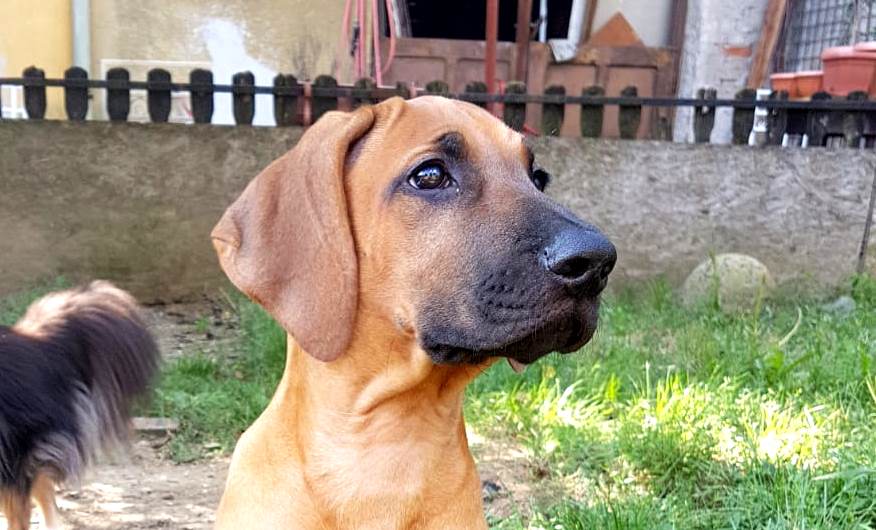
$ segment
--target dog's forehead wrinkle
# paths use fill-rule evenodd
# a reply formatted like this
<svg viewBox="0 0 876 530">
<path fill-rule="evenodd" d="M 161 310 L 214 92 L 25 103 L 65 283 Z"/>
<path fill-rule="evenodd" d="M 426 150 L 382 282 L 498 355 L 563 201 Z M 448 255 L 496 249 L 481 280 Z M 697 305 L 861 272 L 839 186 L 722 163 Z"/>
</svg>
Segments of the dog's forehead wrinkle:
<svg viewBox="0 0 876 530">
<path fill-rule="evenodd" d="M 456 131 L 451 131 L 440 136 L 436 142 L 440 150 L 451 159 L 460 160 L 466 157 L 466 143 L 463 135 Z"/>
</svg>

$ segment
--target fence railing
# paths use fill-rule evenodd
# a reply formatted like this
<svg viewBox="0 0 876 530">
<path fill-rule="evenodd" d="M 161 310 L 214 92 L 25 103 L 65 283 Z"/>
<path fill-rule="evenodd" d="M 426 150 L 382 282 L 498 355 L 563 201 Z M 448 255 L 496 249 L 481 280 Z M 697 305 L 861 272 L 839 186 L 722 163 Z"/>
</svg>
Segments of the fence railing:
<svg viewBox="0 0 876 530">
<path fill-rule="evenodd" d="M 836 98 L 822 92 L 805 101 L 789 100 L 786 92 L 773 92 L 768 100 L 756 100 L 756 91 L 749 89 L 739 91 L 733 99 L 718 99 L 715 89 L 701 89 L 694 98 L 639 97 L 636 86 L 625 87 L 617 97 L 606 96 L 604 88 L 597 86 L 585 87 L 580 95 L 567 95 L 564 86 L 548 86 L 542 94 L 529 94 L 524 83 L 512 82 L 502 85 L 500 94 L 488 94 L 485 82 L 470 82 L 462 93 L 451 93 L 445 81 L 432 81 L 424 87 L 401 83 L 393 87 L 377 87 L 372 79 L 361 79 L 352 85 L 341 85 L 331 76 L 319 76 L 312 82 L 300 82 L 292 75 L 277 74 L 272 86 L 257 86 L 252 72 L 234 74 L 229 85 L 214 83 L 212 71 L 201 69 L 192 70 L 186 83 L 173 82 L 168 70 L 150 69 L 146 81 L 133 81 L 125 68 L 111 68 L 104 79 L 89 79 L 85 70 L 77 67 L 69 68 L 62 79 L 46 78 L 43 70 L 30 66 L 17 78 L 0 78 L 0 86 L 21 86 L 28 120 L 39 120 L 45 117 L 47 106 L 46 88 L 59 87 L 64 90 L 64 107 L 69 121 L 84 121 L 89 110 L 89 88 L 106 90 L 106 112 L 110 121 L 127 121 L 131 105 L 130 90 L 146 90 L 149 120 L 158 123 L 169 121 L 172 92 L 188 92 L 191 100 L 191 116 L 194 123 L 209 124 L 213 121 L 215 93 L 231 94 L 234 120 L 237 125 L 252 125 L 257 93 L 273 96 L 273 115 L 277 126 L 308 126 L 329 110 L 348 109 L 397 96 L 408 98 L 430 94 L 465 100 L 485 107 L 499 104 L 494 110 L 513 129 L 556 137 L 563 126 L 567 105 L 580 105 L 580 135 L 593 138 L 602 136 L 606 105 L 619 107 L 617 128 L 622 139 L 637 138 L 643 116 L 643 107 L 692 107 L 693 138 L 698 143 L 710 143 L 717 108 L 730 107 L 733 113 L 732 138 L 734 144 L 747 144 L 755 121 L 755 109 L 766 112 L 766 128 L 759 143 L 790 146 L 846 146 L 856 148 L 873 148 L 876 144 L 876 101 L 870 101 L 867 92 L 855 92 L 844 98 Z M 535 131 L 526 125 L 527 105 L 541 105 L 540 127 Z M 664 121 L 652 124 L 650 138 L 671 140 L 671 126 Z"/>
</svg>

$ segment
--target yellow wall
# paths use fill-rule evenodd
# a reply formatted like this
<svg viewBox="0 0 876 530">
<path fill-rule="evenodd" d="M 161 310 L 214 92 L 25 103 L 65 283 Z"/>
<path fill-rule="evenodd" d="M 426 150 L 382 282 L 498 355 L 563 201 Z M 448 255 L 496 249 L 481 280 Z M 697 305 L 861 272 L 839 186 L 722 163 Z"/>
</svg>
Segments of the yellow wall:
<svg viewBox="0 0 876 530">
<path fill-rule="evenodd" d="M 70 0 L 2 0 L 3 12 L 0 18 L 0 75 L 8 77 L 19 77 L 23 69 L 32 65 L 42 68 L 48 78 L 62 77 L 64 71 L 72 65 L 71 11 Z M 47 88 L 48 106 L 46 118 L 64 118 L 63 95 L 61 88 Z"/>
</svg>

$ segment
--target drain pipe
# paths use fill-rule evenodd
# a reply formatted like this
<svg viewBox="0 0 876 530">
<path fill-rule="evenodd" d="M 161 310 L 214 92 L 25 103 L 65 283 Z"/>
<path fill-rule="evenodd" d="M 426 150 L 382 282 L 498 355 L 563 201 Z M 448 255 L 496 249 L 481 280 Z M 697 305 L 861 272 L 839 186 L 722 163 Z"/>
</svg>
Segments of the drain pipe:
<svg viewBox="0 0 876 530">
<path fill-rule="evenodd" d="M 486 24 L 485 33 L 486 38 L 485 49 L 485 83 L 487 87 L 487 93 L 491 95 L 496 93 L 496 63 L 499 7 L 498 0 L 487 0 Z M 490 112 L 494 112 L 495 104 L 492 102 L 487 102 L 487 108 Z"/>
<path fill-rule="evenodd" d="M 90 45 L 91 41 L 90 28 L 90 0 L 72 0 L 72 25 L 73 65 L 80 67 L 89 72 L 91 68 L 91 54 Z"/>
</svg>

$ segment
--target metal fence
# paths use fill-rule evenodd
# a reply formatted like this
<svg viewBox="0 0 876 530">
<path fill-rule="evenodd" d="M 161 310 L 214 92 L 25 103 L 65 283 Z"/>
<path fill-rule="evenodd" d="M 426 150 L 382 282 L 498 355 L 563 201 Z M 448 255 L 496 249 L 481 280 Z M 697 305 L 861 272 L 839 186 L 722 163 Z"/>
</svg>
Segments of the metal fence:
<svg viewBox="0 0 876 530">
<path fill-rule="evenodd" d="M 869 101 L 867 93 L 857 92 L 836 100 L 826 93 L 816 94 L 811 101 L 790 101 L 785 92 L 773 92 L 769 99 L 757 101 L 755 90 L 740 90 L 734 99 L 718 99 L 715 89 L 701 88 L 695 98 L 640 97 L 635 86 L 624 88 L 619 96 L 606 96 L 603 87 L 586 87 L 580 95 L 567 95 L 564 86 L 549 86 L 540 94 L 529 94 L 523 82 L 504 83 L 499 94 L 489 94 L 483 82 L 470 82 L 463 93 L 451 93 L 445 81 L 434 81 L 423 87 L 401 83 L 394 87 L 379 87 L 370 79 L 362 79 L 350 86 L 339 85 L 331 76 L 320 76 L 312 82 L 299 82 L 294 76 L 281 74 L 275 77 L 273 86 L 256 86 L 253 74 L 246 72 L 235 73 L 230 84 L 214 84 L 212 72 L 201 69 L 192 70 L 187 83 L 173 82 L 168 71 L 161 69 L 149 70 L 146 81 L 132 81 L 127 70 L 119 68 L 109 70 L 105 79 L 89 79 L 85 70 L 75 67 L 68 69 L 63 79 L 47 79 L 41 69 L 30 67 L 18 78 L 0 78 L 0 86 L 22 87 L 24 103 L 28 120 L 42 120 L 46 115 L 47 88 L 58 87 L 64 91 L 64 104 L 68 120 L 86 121 L 89 108 L 89 89 L 106 90 L 106 109 L 110 122 L 128 121 L 132 90 L 146 90 L 149 120 L 156 123 L 168 122 L 172 93 L 187 92 L 190 98 L 193 123 L 211 124 L 216 94 L 231 94 L 235 124 L 250 126 L 253 122 L 256 94 L 272 95 L 274 120 L 277 126 L 308 126 L 326 112 L 337 109 L 349 109 L 397 96 L 408 98 L 431 94 L 468 101 L 489 108 L 512 128 L 531 134 L 558 135 L 570 106 L 580 106 L 580 136 L 593 138 L 602 136 L 606 106 L 618 106 L 618 130 L 622 139 L 635 139 L 639 134 L 643 113 L 655 107 L 693 107 L 693 132 L 696 143 L 709 143 L 714 125 L 716 107 L 730 107 L 733 111 L 733 144 L 749 144 L 757 110 L 761 109 L 764 126 L 759 143 L 790 146 L 845 146 L 857 148 L 873 148 L 876 144 L 876 101 Z M 671 126 L 655 119 L 649 138 L 671 140 Z M 527 106 L 541 106 L 540 126 L 536 129 L 527 126 Z"/>
</svg>

